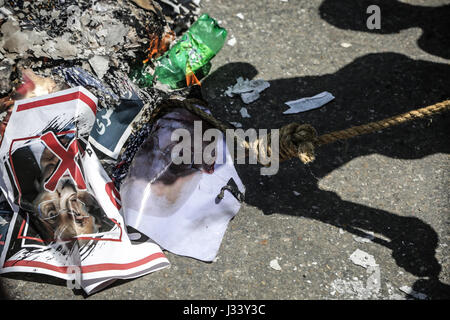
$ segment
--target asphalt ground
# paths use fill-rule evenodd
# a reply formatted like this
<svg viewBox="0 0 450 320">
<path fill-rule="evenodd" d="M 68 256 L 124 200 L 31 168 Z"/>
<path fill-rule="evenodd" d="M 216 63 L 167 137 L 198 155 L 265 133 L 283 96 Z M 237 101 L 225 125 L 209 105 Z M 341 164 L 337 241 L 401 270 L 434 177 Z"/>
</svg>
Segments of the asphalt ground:
<svg viewBox="0 0 450 320">
<path fill-rule="evenodd" d="M 449 240 L 449 114 L 443 114 L 325 146 L 317 150 L 317 158 L 312 164 L 304 165 L 296 158 L 283 163 L 275 176 L 261 176 L 258 165 L 237 165 L 237 169 L 247 189 L 245 204 L 229 225 L 216 261 L 208 263 L 167 253 L 172 267 L 137 279 L 117 282 L 103 291 L 87 297 L 81 291 L 68 289 L 64 281 L 42 276 L 14 274 L 0 278 L 3 298 L 14 299 L 293 299 L 448 299 L 450 295 Z M 313 0 L 309 1 L 252 0 L 246 1 L 202 0 L 202 11 L 219 20 L 237 42 L 234 46 L 226 45 L 214 59 L 210 75 L 203 81 L 202 90 L 215 116 L 224 121 L 240 122 L 244 128 L 277 128 L 293 121 L 312 124 L 320 134 L 381 119 L 442 101 L 450 98 L 450 48 L 448 39 L 450 2 L 442 0 L 386 1 Z M 271 84 L 254 103 L 246 105 L 237 97 L 229 98 L 223 93 L 238 77 L 267 80 Z M 293 115 L 284 115 L 286 101 L 312 96 L 323 91 L 330 91 L 336 99 L 320 109 Z M 358 249 L 372 255 L 379 267 L 366 269 L 352 262 L 349 257 Z M 368 30 L 366 8 L 375 3 L 381 8 L 381 30 Z M 239 111 L 245 105 L 251 117 L 243 119 Z M 399 289 L 405 286 L 413 290 L 408 294 Z M 280 268 L 272 268 L 275 259 Z"/>
</svg>

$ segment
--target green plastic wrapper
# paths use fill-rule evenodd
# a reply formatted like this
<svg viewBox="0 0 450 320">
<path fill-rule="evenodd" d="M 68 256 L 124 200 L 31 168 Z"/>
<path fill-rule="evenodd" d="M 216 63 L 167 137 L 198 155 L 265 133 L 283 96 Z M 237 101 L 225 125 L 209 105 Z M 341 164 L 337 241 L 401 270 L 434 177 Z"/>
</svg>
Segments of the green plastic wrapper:
<svg viewBox="0 0 450 320">
<path fill-rule="evenodd" d="M 208 74 L 211 68 L 210 60 L 217 54 L 224 45 L 227 34 L 226 29 L 220 27 L 216 21 L 207 14 L 203 14 L 199 18 L 186 32 L 178 42 L 168 51 L 162 56 L 156 60 L 156 68 L 153 76 L 160 82 L 167 85 L 173 89 L 184 87 L 189 84 L 188 78 L 200 79 Z"/>
</svg>

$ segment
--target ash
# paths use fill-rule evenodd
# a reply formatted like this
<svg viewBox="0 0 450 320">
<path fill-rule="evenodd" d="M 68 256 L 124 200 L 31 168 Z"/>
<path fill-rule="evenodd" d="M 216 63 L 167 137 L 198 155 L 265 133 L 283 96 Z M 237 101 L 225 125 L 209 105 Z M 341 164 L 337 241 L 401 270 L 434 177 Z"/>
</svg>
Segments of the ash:
<svg viewBox="0 0 450 320">
<path fill-rule="evenodd" d="M 139 68 L 147 57 L 151 39 L 160 38 L 167 32 L 173 31 L 178 38 L 198 17 L 200 0 L 162 0 L 158 1 L 144 0 L 36 0 L 32 1 L 14 0 L 0 0 L 0 118 L 5 117 L 8 104 L 2 102 L 19 98 L 14 90 L 23 82 L 23 70 L 30 70 L 37 76 L 35 82 L 49 83 L 56 90 L 82 85 L 99 98 L 98 108 L 113 108 L 119 104 L 121 98 L 126 97 L 132 92 L 136 92 L 145 105 L 146 114 L 151 113 L 158 103 L 174 94 L 163 88 L 139 88 L 128 76 L 133 68 Z M 134 133 L 124 147 L 130 146 L 120 160 L 129 163 L 134 155 L 137 143 L 148 134 L 148 128 L 144 126 L 144 129 Z M 99 154 L 102 164 L 110 175 L 115 165 L 115 161 Z M 179 96 L 185 96 L 189 94 L 190 89 L 183 89 L 174 93 Z M 150 61 L 149 68 L 154 67 Z"/>
<path fill-rule="evenodd" d="M 31 69 L 39 76 L 52 78 L 57 83 L 67 83 L 67 74 L 62 74 L 59 70 L 71 67 L 78 67 L 93 75 L 101 81 L 106 92 L 92 92 L 96 94 L 111 96 L 110 98 L 98 97 L 103 101 L 114 104 L 115 96 L 122 96 L 132 85 L 143 100 L 149 97 L 147 90 L 138 89 L 130 83 L 127 75 L 133 67 L 140 64 L 146 57 L 151 37 L 160 37 L 166 32 L 172 30 L 178 35 L 185 31 L 196 18 L 199 10 L 197 1 L 174 1 L 162 0 L 160 5 L 157 1 L 113 0 L 94 1 L 90 0 L 48 0 L 34 1 L 12 0 L 0 0 L 0 71 L 0 98 L 8 94 L 21 81 L 20 69 Z M 139 4 L 145 2 L 152 3 L 153 10 L 143 9 Z M 105 107 L 101 102 L 99 107 Z"/>
</svg>

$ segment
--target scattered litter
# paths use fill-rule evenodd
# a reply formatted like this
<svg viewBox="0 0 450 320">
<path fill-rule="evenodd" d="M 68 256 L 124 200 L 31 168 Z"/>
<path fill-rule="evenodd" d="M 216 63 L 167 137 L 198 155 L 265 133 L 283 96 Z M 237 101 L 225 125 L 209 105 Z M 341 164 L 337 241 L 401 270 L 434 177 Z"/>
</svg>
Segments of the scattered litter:
<svg viewBox="0 0 450 320">
<path fill-rule="evenodd" d="M 299 196 L 301 194 L 299 192 L 295 191 L 293 191 L 293 192 L 295 196 Z"/>
<path fill-rule="evenodd" d="M 230 125 L 231 123 L 234 127 L 238 128 L 242 128 L 243 127 L 241 123 L 239 122 L 230 122 Z"/>
<path fill-rule="evenodd" d="M 152 12 L 156 13 L 155 6 L 154 8 L 153 1 L 151 0 L 130 0 L 135 3 L 139 6 L 144 9 L 154 11 Z"/>
<path fill-rule="evenodd" d="M 279 271 L 282 270 L 279 264 L 277 259 L 274 259 L 270 261 L 270 267 L 275 270 Z"/>
<path fill-rule="evenodd" d="M 104 75 L 105 75 L 109 68 L 109 58 L 104 56 L 97 56 L 97 55 L 88 60 L 92 68 L 100 79 L 102 79 Z"/>
<path fill-rule="evenodd" d="M 339 44 L 341 45 L 340 46 L 344 48 L 348 48 L 352 46 L 352 44 L 351 43 L 343 42 Z"/>
<path fill-rule="evenodd" d="M 396 292 L 395 293 L 396 289 L 388 282 L 386 282 L 386 285 L 388 297 L 389 300 L 405 300 L 405 296 L 400 294 Z"/>
<path fill-rule="evenodd" d="M 373 299 L 378 298 L 381 290 L 381 283 L 380 270 L 379 266 L 368 266 L 366 273 L 369 274 L 365 284 L 361 279 L 360 281 L 357 277 L 353 277 L 352 280 L 336 279 L 331 284 L 332 291 L 329 293 L 334 296 L 336 292 L 349 298 L 364 299 Z"/>
<path fill-rule="evenodd" d="M 290 108 L 282 113 L 284 114 L 290 114 L 308 111 L 314 109 L 318 108 L 333 100 L 335 97 L 330 93 L 325 91 L 316 95 L 312 97 L 303 98 L 296 100 L 285 102 Z"/>
<path fill-rule="evenodd" d="M 354 235 L 353 234 L 353 239 L 358 242 L 360 243 L 364 243 L 373 242 L 371 241 L 375 239 L 374 233 L 370 231 L 369 232 L 365 232 L 367 233 L 362 237 Z"/>
<path fill-rule="evenodd" d="M 239 18 L 239 19 L 244 20 L 244 15 L 241 13 L 239 13 L 235 15 Z"/>
<path fill-rule="evenodd" d="M 352 280 L 350 281 L 342 279 L 336 279 L 331 283 L 331 287 L 332 291 L 330 293 L 333 297 L 337 292 L 341 295 L 348 295 L 351 297 L 356 295 L 358 297 L 357 298 L 361 299 L 365 297 L 366 293 L 366 292 L 363 281 L 359 280 Z"/>
<path fill-rule="evenodd" d="M 181 88 L 195 84 L 200 84 L 199 79 L 207 75 L 211 67 L 210 60 L 220 51 L 224 44 L 227 35 L 227 31 L 218 25 L 217 21 L 206 14 L 202 14 L 198 19 L 183 35 L 180 40 L 173 45 L 171 49 L 155 61 L 155 70 L 152 76 L 162 84 L 167 85 L 172 89 Z M 147 74 L 144 71 L 139 74 Z"/>
<path fill-rule="evenodd" d="M 378 265 L 376 266 L 369 266 L 367 269 L 367 273 L 370 274 L 366 282 L 366 290 L 372 294 L 370 295 L 378 295 L 381 289 L 381 284 L 380 269 Z"/>
<path fill-rule="evenodd" d="M 248 110 L 244 107 L 243 106 L 240 110 L 241 116 L 244 118 L 249 118 L 251 117 L 248 112 Z"/>
<path fill-rule="evenodd" d="M 428 299 L 428 296 L 426 294 L 418 292 L 412 289 L 411 287 L 407 286 L 403 286 L 399 288 L 401 291 L 415 298 L 416 299 L 420 300 L 424 300 Z"/>
<path fill-rule="evenodd" d="M 343 234 L 346 232 L 341 228 L 339 228 L 339 234 Z"/>
<path fill-rule="evenodd" d="M 245 80 L 241 77 L 237 78 L 237 83 L 233 86 L 228 87 L 225 93 L 227 96 L 232 97 L 237 94 L 241 96 L 241 98 L 245 104 L 248 104 L 255 101 L 259 98 L 261 92 L 270 87 L 270 83 L 261 79 L 257 80 L 251 80 L 245 79 Z"/>
<path fill-rule="evenodd" d="M 234 46 L 236 43 L 236 39 L 233 35 L 227 42 L 228 45 L 230 46 Z"/>
<path fill-rule="evenodd" d="M 359 249 L 357 249 L 350 255 L 349 259 L 355 264 L 364 267 L 362 268 L 374 267 L 378 266 L 373 256 Z"/>
</svg>

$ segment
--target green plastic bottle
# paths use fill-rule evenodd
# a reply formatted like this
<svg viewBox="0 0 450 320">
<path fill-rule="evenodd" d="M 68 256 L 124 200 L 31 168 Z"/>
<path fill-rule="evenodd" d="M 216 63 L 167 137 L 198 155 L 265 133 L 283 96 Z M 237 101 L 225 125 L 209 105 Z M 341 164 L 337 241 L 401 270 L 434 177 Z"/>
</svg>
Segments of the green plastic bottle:
<svg viewBox="0 0 450 320">
<path fill-rule="evenodd" d="M 202 14 L 198 19 L 186 32 L 178 42 L 169 50 L 163 55 L 155 61 L 156 68 L 153 77 L 142 72 L 134 73 L 133 78 L 137 80 L 138 85 L 148 86 L 148 80 L 155 78 L 158 81 L 169 86 L 171 89 L 177 89 L 197 83 L 199 79 L 208 74 L 211 68 L 210 60 L 220 51 L 224 44 L 227 34 L 226 30 L 218 25 L 217 21 L 206 14 Z"/>
</svg>

